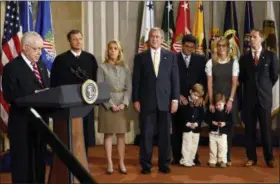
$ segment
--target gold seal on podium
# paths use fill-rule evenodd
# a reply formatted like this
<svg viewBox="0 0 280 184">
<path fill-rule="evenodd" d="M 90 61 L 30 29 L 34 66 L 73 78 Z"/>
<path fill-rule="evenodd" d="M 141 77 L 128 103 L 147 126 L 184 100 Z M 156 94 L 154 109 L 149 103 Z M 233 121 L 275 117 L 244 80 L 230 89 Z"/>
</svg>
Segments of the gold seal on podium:
<svg viewBox="0 0 280 184">
<path fill-rule="evenodd" d="M 96 83 L 92 80 L 89 79 L 87 80 L 83 83 L 81 87 L 81 91 L 82 97 L 87 104 L 93 104 L 96 100 L 98 96 L 98 87 Z"/>
</svg>

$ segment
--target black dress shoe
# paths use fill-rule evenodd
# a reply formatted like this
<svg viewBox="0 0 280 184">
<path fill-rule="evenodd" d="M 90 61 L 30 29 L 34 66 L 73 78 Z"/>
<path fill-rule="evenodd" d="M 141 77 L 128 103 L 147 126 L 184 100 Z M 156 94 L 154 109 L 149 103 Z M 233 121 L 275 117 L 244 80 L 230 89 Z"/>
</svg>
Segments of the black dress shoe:
<svg viewBox="0 0 280 184">
<path fill-rule="evenodd" d="M 151 170 L 149 169 L 142 169 L 141 172 L 141 174 L 150 174 L 151 172 Z"/>
<path fill-rule="evenodd" d="M 173 165 L 180 165 L 179 161 L 175 160 L 174 160 L 170 163 Z"/>
<path fill-rule="evenodd" d="M 195 167 L 196 166 L 201 166 L 201 162 L 198 160 L 194 160 Z"/>
<path fill-rule="evenodd" d="M 161 172 L 165 174 L 167 174 L 171 172 L 170 168 L 168 167 L 164 167 L 166 168 L 159 168 L 159 172 Z"/>
<path fill-rule="evenodd" d="M 270 160 L 266 162 L 267 166 L 271 168 L 274 168 L 275 166 L 275 164 L 273 160 Z"/>
</svg>

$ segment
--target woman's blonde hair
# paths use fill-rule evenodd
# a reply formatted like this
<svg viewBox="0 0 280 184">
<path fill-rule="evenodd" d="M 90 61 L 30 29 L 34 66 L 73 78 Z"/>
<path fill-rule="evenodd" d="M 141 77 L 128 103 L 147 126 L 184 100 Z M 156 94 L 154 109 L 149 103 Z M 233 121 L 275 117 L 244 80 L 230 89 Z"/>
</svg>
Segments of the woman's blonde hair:
<svg viewBox="0 0 280 184">
<path fill-rule="evenodd" d="M 117 65 L 121 65 L 123 66 L 125 65 L 124 61 L 124 57 L 123 48 L 120 43 L 120 41 L 116 40 L 112 40 L 108 42 L 107 47 L 105 53 L 105 58 L 104 63 L 108 63 L 110 58 L 109 57 L 109 48 L 111 44 L 116 44 L 119 51 L 119 55 L 118 55 L 116 63 Z"/>
<path fill-rule="evenodd" d="M 225 42 L 227 49 L 227 62 L 229 62 L 232 58 L 230 52 L 230 43 L 228 39 L 224 37 L 220 37 L 216 42 L 216 47 L 213 48 L 218 49 L 218 44 L 222 42 Z M 213 64 L 217 64 L 219 59 L 219 54 L 217 50 L 216 53 L 213 55 L 212 60 Z"/>
</svg>

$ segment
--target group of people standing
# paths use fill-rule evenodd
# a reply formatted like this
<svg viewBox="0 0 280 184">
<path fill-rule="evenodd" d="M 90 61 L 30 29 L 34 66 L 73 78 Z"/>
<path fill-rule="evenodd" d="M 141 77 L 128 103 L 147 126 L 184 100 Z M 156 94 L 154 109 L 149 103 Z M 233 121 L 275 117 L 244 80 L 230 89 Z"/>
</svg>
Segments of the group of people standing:
<svg viewBox="0 0 280 184">
<path fill-rule="evenodd" d="M 107 162 L 106 174 L 114 173 L 112 158 L 112 135 L 117 134 L 117 148 L 119 157 L 118 170 L 121 174 L 128 174 L 125 165 L 125 133 L 130 131 L 128 108 L 132 99 L 134 109 L 139 113 L 140 131 L 140 151 L 139 156 L 142 174 L 150 174 L 152 166 L 153 138 L 156 128 L 158 133 L 158 140 L 159 158 L 158 163 L 159 171 L 163 173 L 170 173 L 170 163 L 190 167 L 201 164 L 197 152 L 202 121 L 209 123 L 209 141 L 210 151 L 208 163 L 210 167 L 226 167 L 231 165 L 231 157 L 232 127 L 236 120 L 237 107 L 236 90 L 238 86 L 242 86 L 243 109 L 247 143 L 246 148 L 248 160 L 244 166 L 257 165 L 256 146 L 256 123 L 259 119 L 265 161 L 269 167 L 274 167 L 274 161 L 271 140 L 271 127 L 272 88 L 278 78 L 279 71 L 278 60 L 274 53 L 264 49 L 261 45 L 264 38 L 261 30 L 253 29 L 250 34 L 251 50 L 243 55 L 238 62 L 230 57 L 230 46 L 227 39 L 222 38 L 217 41 L 217 52 L 208 62 L 204 56 L 195 53 L 196 39 L 193 35 L 185 35 L 182 39 L 182 52 L 175 54 L 161 47 L 163 40 L 163 31 L 159 28 L 152 28 L 149 33 L 148 49 L 135 56 L 132 75 L 125 63 L 123 49 L 119 41 L 111 40 L 107 45 L 104 62 L 98 65 L 94 55 L 82 50 L 83 34 L 78 30 L 71 30 L 67 36 L 71 49 L 56 57 L 51 70 L 49 79 L 45 65 L 39 60 L 43 46 L 43 39 L 36 32 L 26 32 L 22 40 L 22 54 L 3 68 L 3 91 L 5 100 L 11 104 L 8 130 L 11 146 L 12 178 L 13 182 L 31 182 L 31 171 L 33 156 L 42 161 L 44 147 L 42 143 L 38 148 L 38 141 L 45 141 L 40 137 L 34 141 L 34 135 L 38 133 L 32 129 L 32 123 L 21 123 L 23 119 L 27 122 L 32 122 L 32 116 L 27 110 L 15 104 L 16 98 L 34 93 L 35 90 L 67 84 L 78 84 L 84 81 L 71 72 L 71 67 L 78 67 L 83 70 L 87 77 L 98 82 L 106 82 L 110 87 L 110 100 L 99 106 L 98 125 L 98 132 L 104 133 L 104 143 Z M 41 161 L 41 169 L 37 177 L 37 182 L 44 182 L 45 169 Z M 85 136 L 89 136 L 90 128 L 88 123 L 84 127 Z M 93 111 L 85 118 L 93 121 Z M 34 69 L 33 64 L 41 69 Z M 171 151 L 173 155 L 173 161 L 171 157 Z"/>
</svg>

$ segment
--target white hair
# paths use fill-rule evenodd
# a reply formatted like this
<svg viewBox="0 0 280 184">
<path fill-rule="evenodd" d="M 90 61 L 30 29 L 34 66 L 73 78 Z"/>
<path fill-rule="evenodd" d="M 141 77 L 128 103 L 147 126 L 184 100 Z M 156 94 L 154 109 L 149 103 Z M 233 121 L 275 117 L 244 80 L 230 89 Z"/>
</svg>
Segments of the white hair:
<svg viewBox="0 0 280 184">
<path fill-rule="evenodd" d="M 164 36 L 164 32 L 161 28 L 157 27 L 154 27 L 150 29 L 149 34 L 149 38 L 152 32 L 154 32 L 159 31 L 163 40 Z"/>
<path fill-rule="evenodd" d="M 32 44 L 34 42 L 34 38 L 37 38 L 35 37 L 42 39 L 40 35 L 36 32 L 35 31 L 32 31 L 24 33 L 22 38 L 21 41 L 21 45 L 30 44 Z"/>
</svg>

